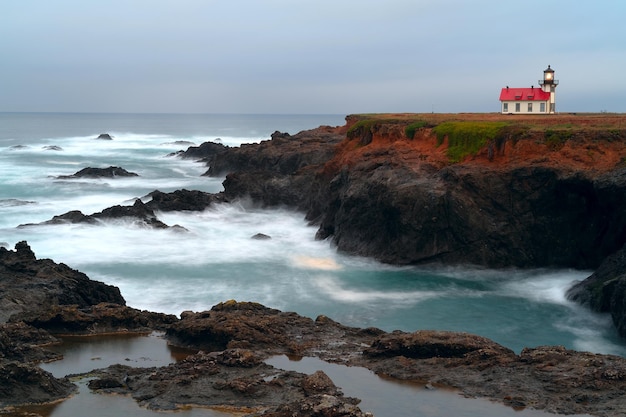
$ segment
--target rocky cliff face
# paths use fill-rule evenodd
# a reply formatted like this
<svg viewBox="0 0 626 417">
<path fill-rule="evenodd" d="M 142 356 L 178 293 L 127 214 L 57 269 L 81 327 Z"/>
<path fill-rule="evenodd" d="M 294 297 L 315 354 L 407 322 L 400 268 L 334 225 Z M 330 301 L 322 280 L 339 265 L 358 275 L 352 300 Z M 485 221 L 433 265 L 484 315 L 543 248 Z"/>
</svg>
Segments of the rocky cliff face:
<svg viewBox="0 0 626 417">
<path fill-rule="evenodd" d="M 97 304 L 101 302 L 109 302 L 124 305 L 125 301 L 121 295 L 118 288 L 96 281 L 90 280 L 86 275 L 63 264 L 58 264 L 48 259 L 36 259 L 34 254 L 26 242 L 19 242 L 13 251 L 0 246 L 0 322 L 6 322 L 12 315 L 26 311 L 45 310 L 55 305 L 75 305 L 79 307 L 85 307 Z"/>
<path fill-rule="evenodd" d="M 293 135 L 275 133 L 271 141 L 211 153 L 209 175 L 226 174 L 225 195 L 230 199 L 248 197 L 267 206 L 286 205 L 305 211 L 308 219 L 319 224 L 318 238 L 331 238 L 340 250 L 396 264 L 410 264 L 426 262 L 469 263 L 495 267 L 511 266 L 528 267 L 557 266 L 561 267 L 594 268 L 607 256 L 621 247 L 626 240 L 626 221 L 622 214 L 625 201 L 626 169 L 622 162 L 626 149 L 622 143 L 626 131 L 581 130 L 561 137 L 557 143 L 547 137 L 547 131 L 515 130 L 495 144 L 489 143 L 475 155 L 453 164 L 446 154 L 446 142 L 439 144 L 431 126 L 420 127 L 410 139 L 406 134 L 408 121 L 382 121 L 361 126 L 357 117 L 348 117 L 346 126 L 339 128 L 322 128 Z"/>
<path fill-rule="evenodd" d="M 230 200 L 246 197 L 266 206 L 289 206 L 306 212 L 307 219 L 319 225 L 318 239 L 332 239 L 339 250 L 395 264 L 412 264 L 428 262 L 465 263 L 494 267 L 570 267 L 594 270 L 608 256 L 626 244 L 626 134 L 619 116 L 558 116 L 542 119 L 494 115 L 434 115 L 429 119 L 412 127 L 411 120 L 400 118 L 368 120 L 357 116 L 348 116 L 346 126 L 336 128 L 322 128 L 291 135 L 275 133 L 270 141 L 233 149 L 205 147 L 211 151 L 204 159 L 211 165 L 207 175 L 226 175 L 224 195 Z M 501 134 L 458 162 L 451 163 L 448 138 L 437 138 L 436 125 L 450 121 L 460 122 L 494 122 L 507 124 Z M 624 295 L 617 280 L 605 289 L 612 301 L 603 298 L 601 311 L 612 311 L 617 324 L 626 322 Z M 189 156 L 198 158 L 197 149 Z"/>
</svg>

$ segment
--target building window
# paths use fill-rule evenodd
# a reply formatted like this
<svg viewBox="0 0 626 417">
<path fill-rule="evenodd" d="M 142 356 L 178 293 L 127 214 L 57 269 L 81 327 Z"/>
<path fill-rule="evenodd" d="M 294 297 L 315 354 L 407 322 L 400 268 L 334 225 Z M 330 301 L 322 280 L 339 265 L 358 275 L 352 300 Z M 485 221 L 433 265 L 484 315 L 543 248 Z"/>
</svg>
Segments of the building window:
<svg viewBox="0 0 626 417">
<path fill-rule="evenodd" d="M 528 112 L 531 113 L 532 113 L 533 109 L 533 104 L 534 103 L 530 102 L 528 104 Z"/>
<path fill-rule="evenodd" d="M 508 112 L 508 103 L 504 102 L 506 103 L 503 103 L 503 112 Z"/>
<path fill-rule="evenodd" d="M 543 102 L 541 103 L 540 104 L 540 111 L 541 113 L 545 113 L 546 109 L 545 103 Z"/>
<path fill-rule="evenodd" d="M 553 113 L 555 112 L 555 105 L 554 103 L 550 103 L 550 112 Z"/>
<path fill-rule="evenodd" d="M 520 112 L 520 103 L 515 103 L 515 110 L 516 112 Z"/>
</svg>

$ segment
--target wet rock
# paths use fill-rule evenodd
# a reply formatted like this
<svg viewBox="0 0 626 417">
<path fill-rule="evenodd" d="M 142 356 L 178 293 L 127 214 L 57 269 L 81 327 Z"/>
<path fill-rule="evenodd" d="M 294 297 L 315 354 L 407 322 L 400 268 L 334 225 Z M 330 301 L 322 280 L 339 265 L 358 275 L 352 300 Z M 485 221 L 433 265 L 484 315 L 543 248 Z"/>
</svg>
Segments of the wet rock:
<svg viewBox="0 0 626 417">
<path fill-rule="evenodd" d="M 168 193 L 166 193 L 156 190 L 148 194 L 150 200 L 145 204 L 149 209 L 161 211 L 202 211 L 210 207 L 214 204 L 227 202 L 222 193 L 213 194 L 195 190 L 187 190 L 183 189 Z"/>
<path fill-rule="evenodd" d="M 215 156 L 223 153 L 230 148 L 220 143 L 216 143 L 215 141 L 207 141 L 198 146 L 191 146 L 185 151 L 179 154 L 180 157 L 188 159 L 192 159 L 202 161 L 209 165 L 214 161 Z"/>
<path fill-rule="evenodd" d="M 292 312 L 283 312 L 252 302 L 238 302 L 232 300 L 215 305 L 210 311 L 197 313 L 187 312 L 181 314 L 181 320 L 169 327 L 165 335 L 172 344 L 185 347 L 190 347 L 207 351 L 219 351 L 235 348 L 263 350 L 272 354 L 282 354 L 303 355 L 310 351 L 315 351 L 317 356 L 329 355 L 336 357 L 342 352 L 349 356 L 356 353 L 354 346 L 360 344 L 363 340 L 372 341 L 374 336 L 363 335 L 360 330 L 344 326 L 331 320 L 315 321 Z M 337 340 L 343 341 L 337 345 Z"/>
<path fill-rule="evenodd" d="M 254 235 L 251 238 L 255 240 L 271 240 L 271 237 L 268 235 L 262 233 L 258 233 Z"/>
<path fill-rule="evenodd" d="M 626 246 L 607 258 L 606 258 L 596 271 L 586 279 L 576 284 L 567 291 L 567 298 L 588 306 L 595 311 L 610 313 L 612 317 L 613 321 L 621 336 L 626 337 Z"/>
<path fill-rule="evenodd" d="M 66 379 L 59 379 L 55 378 L 49 373 L 41 369 L 36 365 L 13 362 L 7 362 L 0 359 L 0 408 L 10 406 L 21 405 L 26 403 L 33 404 L 44 404 L 66 398 L 76 390 L 76 386 Z"/>
<path fill-rule="evenodd" d="M 302 387 L 306 395 L 310 396 L 322 393 L 332 393 L 337 394 L 340 392 L 339 390 L 328 376 L 324 372 L 320 371 L 316 371 L 316 372 L 312 374 L 305 377 L 302 382 Z"/>
<path fill-rule="evenodd" d="M 47 345 L 59 343 L 59 340 L 54 337 L 44 330 L 35 328 L 22 322 L 17 322 L 13 323 L 6 323 L 0 324 L 0 360 L 4 361 L 33 362 L 44 362 L 61 359 L 61 355 L 57 353 L 44 349 Z"/>
<path fill-rule="evenodd" d="M 76 210 L 68 212 L 64 214 L 55 216 L 51 219 L 38 224 L 23 224 L 18 227 L 30 227 L 40 225 L 68 224 L 84 223 L 97 225 L 104 221 L 120 220 L 125 221 L 129 221 L 136 226 L 163 229 L 169 228 L 169 226 L 159 220 L 153 210 L 139 199 L 136 199 L 133 205 L 129 206 L 124 206 L 118 205 L 107 208 L 100 212 L 89 215 L 86 215 L 81 212 Z"/>
<path fill-rule="evenodd" d="M 104 378 L 94 379 L 88 382 L 88 387 L 92 390 L 101 390 L 118 388 L 122 388 L 126 385 L 124 381 L 128 376 L 124 376 L 122 379 L 112 378 Z"/>
<path fill-rule="evenodd" d="M 368 348 L 364 350 L 364 354 L 373 357 L 381 356 L 385 357 L 400 356 L 417 359 L 436 358 L 462 358 L 477 356 L 484 358 L 498 356 L 511 357 L 515 356 L 514 352 L 486 338 L 465 333 L 440 331 L 419 331 L 412 333 L 404 333 L 399 331 L 381 336 Z"/>
<path fill-rule="evenodd" d="M 106 133 L 101 133 L 103 134 L 99 134 L 99 136 L 95 139 L 102 140 L 113 140 L 113 138 L 110 134 Z"/>
<path fill-rule="evenodd" d="M 63 264 L 57 264 L 48 259 L 36 259 L 35 255 L 27 243 L 23 241 L 16 244 L 14 252 L 0 246 L 0 322 L 5 322 L 13 315 L 17 313 L 44 310 L 55 305 L 76 305 L 80 307 L 90 306 L 103 302 L 109 302 L 124 305 L 125 301 L 121 295 L 118 288 L 96 281 L 90 280 L 86 275 Z"/>
<path fill-rule="evenodd" d="M 129 177 L 135 177 L 139 175 L 128 171 L 120 167 L 111 166 L 106 168 L 96 168 L 88 167 L 83 169 L 71 175 L 64 175 L 55 177 L 58 179 L 65 179 L 88 178 L 106 178 Z"/>
<path fill-rule="evenodd" d="M 309 376 L 294 372 L 278 370 L 264 363 L 258 358 L 253 362 L 224 361 L 224 357 L 243 354 L 247 357 L 255 356 L 252 352 L 232 351 L 228 353 L 212 354 L 199 353 L 175 364 L 159 368 L 133 368 L 117 365 L 94 372 L 98 379 L 89 387 L 97 391 L 123 394 L 132 396 L 140 405 L 157 410 L 175 410 L 188 404 L 224 408 L 245 413 L 252 416 L 291 416 L 295 415 L 328 416 L 352 416 L 359 417 L 363 415 L 356 405 L 359 400 L 343 397 L 333 383 L 319 373 Z M 300 410 L 303 414 L 293 414 L 294 410 Z M 291 409 L 291 414 L 284 414 Z"/>
<path fill-rule="evenodd" d="M 11 322 L 22 322 L 39 329 L 43 329 L 56 334 L 90 334 L 124 332 L 150 332 L 156 330 L 165 330 L 168 326 L 177 321 L 176 316 L 139 310 L 118 304 L 110 303 L 102 303 L 92 306 L 80 307 L 73 305 L 54 305 L 44 310 L 39 310 L 17 314 L 11 318 Z"/>
</svg>

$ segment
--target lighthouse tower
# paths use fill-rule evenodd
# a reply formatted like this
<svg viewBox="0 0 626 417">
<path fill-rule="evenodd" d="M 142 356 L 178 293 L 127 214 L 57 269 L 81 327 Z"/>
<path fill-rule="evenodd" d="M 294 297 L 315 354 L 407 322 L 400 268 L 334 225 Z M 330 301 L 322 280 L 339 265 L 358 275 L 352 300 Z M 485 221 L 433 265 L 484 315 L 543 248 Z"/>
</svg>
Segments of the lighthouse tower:
<svg viewBox="0 0 626 417">
<path fill-rule="evenodd" d="M 543 71 L 544 73 L 543 80 L 539 80 L 539 84 L 544 92 L 550 93 L 549 105 L 549 109 L 548 113 L 552 114 L 555 113 L 555 91 L 559 81 L 554 79 L 554 71 L 549 64 L 547 69 Z"/>
</svg>

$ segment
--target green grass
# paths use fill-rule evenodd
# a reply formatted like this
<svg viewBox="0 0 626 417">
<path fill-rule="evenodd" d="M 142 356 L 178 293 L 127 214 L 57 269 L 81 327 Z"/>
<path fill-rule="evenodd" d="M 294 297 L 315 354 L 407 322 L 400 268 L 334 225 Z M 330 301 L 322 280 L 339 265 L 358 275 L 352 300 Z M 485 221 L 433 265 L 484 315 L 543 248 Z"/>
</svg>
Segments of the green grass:
<svg viewBox="0 0 626 417">
<path fill-rule="evenodd" d="M 432 129 L 437 136 L 437 144 L 441 145 L 447 137 L 448 143 L 447 155 L 451 162 L 459 162 L 469 155 L 474 155 L 481 149 L 491 141 L 495 141 L 499 136 L 508 123 L 504 122 L 485 122 L 463 121 L 456 122 L 452 121 L 442 123 Z"/>
<path fill-rule="evenodd" d="M 425 121 L 423 121 L 419 120 L 421 121 L 416 121 L 408 125 L 405 129 L 405 136 L 409 139 L 413 139 L 417 130 L 428 126 L 428 123 Z"/>
<path fill-rule="evenodd" d="M 545 132 L 545 143 L 550 149 L 555 150 L 561 148 L 567 140 L 568 140 L 573 136 L 573 132 L 570 130 L 559 130 L 547 129 Z"/>
</svg>

